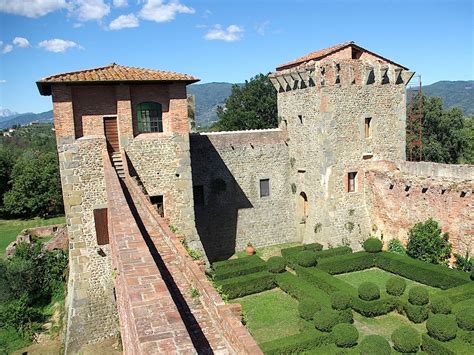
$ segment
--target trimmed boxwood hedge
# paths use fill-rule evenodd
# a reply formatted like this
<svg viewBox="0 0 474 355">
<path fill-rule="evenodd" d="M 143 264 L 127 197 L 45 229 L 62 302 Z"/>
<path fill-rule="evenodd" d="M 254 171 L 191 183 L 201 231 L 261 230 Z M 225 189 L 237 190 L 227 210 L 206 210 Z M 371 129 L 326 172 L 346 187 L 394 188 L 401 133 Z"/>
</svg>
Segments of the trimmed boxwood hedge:
<svg viewBox="0 0 474 355">
<path fill-rule="evenodd" d="M 362 251 L 349 254 L 336 256 L 328 258 L 320 259 L 318 262 L 318 268 L 332 275 L 337 274 L 346 273 L 355 271 L 364 270 L 375 266 L 375 261 L 374 256 L 379 254 L 373 254 Z"/>
<path fill-rule="evenodd" d="M 404 292 L 406 288 L 406 280 L 400 277 L 395 276 L 389 278 L 386 283 L 386 291 L 389 295 L 396 296 L 401 296 Z"/>
<path fill-rule="evenodd" d="M 353 315 L 352 310 L 353 309 L 350 308 L 346 309 L 338 311 L 339 317 L 339 322 L 342 323 L 348 323 L 352 324 L 353 322 Z"/>
<path fill-rule="evenodd" d="M 336 324 L 340 323 L 340 319 L 339 314 L 337 311 L 330 309 L 323 309 L 317 312 L 313 316 L 313 323 L 316 328 L 317 329 L 324 332 L 330 332 Z"/>
<path fill-rule="evenodd" d="M 382 253 L 372 254 L 375 258 L 375 266 L 387 271 L 391 272 L 412 280 L 434 287 L 446 289 L 462 285 L 469 282 L 469 274 L 464 272 L 448 268 L 444 266 L 427 263 L 419 260 L 389 252 L 380 252 Z"/>
<path fill-rule="evenodd" d="M 383 245 L 382 241 L 377 238 L 371 237 L 364 241 L 363 246 L 363 247 L 366 252 L 373 253 L 377 253 L 381 251 L 383 246 Z"/>
<path fill-rule="evenodd" d="M 429 314 L 429 310 L 427 305 L 414 305 L 410 303 L 404 303 L 404 310 L 408 319 L 414 323 L 421 323 L 427 319 Z"/>
<path fill-rule="evenodd" d="M 345 292 L 339 291 L 332 293 L 330 297 L 331 301 L 331 305 L 333 309 L 338 310 L 343 310 L 347 309 L 351 307 L 351 299 L 350 295 Z"/>
<path fill-rule="evenodd" d="M 350 247 L 346 246 L 341 246 L 343 247 L 337 247 L 329 249 L 318 251 L 316 253 L 317 258 L 320 259 L 337 256 L 342 255 L 350 254 L 352 253 L 352 249 Z"/>
<path fill-rule="evenodd" d="M 297 267 L 295 270 L 298 276 L 324 291 L 329 294 L 339 291 L 347 293 L 352 296 L 357 297 L 357 290 L 351 285 L 340 279 L 333 277 L 327 273 L 317 268 L 307 268 Z"/>
<path fill-rule="evenodd" d="M 429 302 L 429 296 L 428 292 L 426 288 L 421 286 L 413 286 L 409 291 L 408 299 L 411 304 L 414 305 L 419 305 L 419 306 L 428 304 Z"/>
<path fill-rule="evenodd" d="M 339 323 L 341 324 L 336 324 L 333 328 L 331 333 L 331 337 L 334 342 L 336 346 L 345 348 L 352 347 L 356 345 L 359 337 L 359 333 L 357 329 L 353 325 L 344 323 Z"/>
<path fill-rule="evenodd" d="M 422 334 L 422 350 L 429 354 L 452 355 L 456 355 L 456 353 L 449 349 L 449 344 L 446 344 L 435 339 L 434 339 L 427 334 Z"/>
<path fill-rule="evenodd" d="M 446 297 L 451 300 L 452 303 L 455 304 L 462 301 L 474 298 L 474 282 L 470 282 L 463 285 L 448 289 L 441 294 L 445 297 Z"/>
<path fill-rule="evenodd" d="M 436 297 L 431 300 L 431 309 L 433 313 L 438 314 L 447 314 L 451 313 L 452 307 L 452 303 L 450 299 L 444 296 L 438 296 L 440 297 Z"/>
<path fill-rule="evenodd" d="M 371 301 L 376 300 L 380 298 L 380 290 L 378 286 L 375 283 L 371 282 L 364 282 L 359 285 L 358 291 L 358 295 L 360 299 L 367 301 Z"/>
<path fill-rule="evenodd" d="M 365 301 L 357 297 L 352 299 L 352 309 L 364 316 L 369 317 L 373 317 L 387 314 L 395 309 L 397 303 L 394 297 L 389 296 L 385 296 L 377 300 L 371 301 Z"/>
<path fill-rule="evenodd" d="M 284 258 L 279 256 L 271 256 L 267 261 L 267 270 L 272 273 L 281 273 L 285 271 L 286 269 L 286 262 Z"/>
<path fill-rule="evenodd" d="M 260 272 L 215 282 L 220 287 L 222 292 L 227 295 L 231 299 L 241 297 L 251 294 L 257 293 L 274 288 L 276 284 L 273 273 L 272 274 L 267 271 Z"/>
<path fill-rule="evenodd" d="M 243 265 L 248 263 L 259 262 L 264 261 L 255 255 L 251 256 L 248 256 L 240 258 L 219 261 L 212 263 L 212 267 L 214 271 L 230 268 L 236 267 L 238 265 Z M 258 259 L 260 260 L 255 260 Z"/>
<path fill-rule="evenodd" d="M 358 348 L 361 355 L 391 355 L 391 347 L 388 341 L 383 337 L 379 335 L 367 335 L 361 342 Z"/>
<path fill-rule="evenodd" d="M 283 338 L 280 338 L 260 345 L 261 350 L 266 354 L 295 354 L 314 349 L 316 348 L 330 343 L 330 334 L 321 332 L 313 329 L 301 333 Z"/>
<path fill-rule="evenodd" d="M 394 349 L 402 353 L 416 353 L 419 349 L 421 342 L 419 333 L 413 328 L 409 326 L 401 326 L 394 331 L 391 336 L 391 339 L 394 345 Z"/>
<path fill-rule="evenodd" d="M 473 305 L 468 307 L 464 307 L 460 309 L 456 312 L 456 318 L 458 326 L 462 329 L 469 331 L 474 331 L 474 309 Z"/>
<path fill-rule="evenodd" d="M 317 301 L 315 299 L 309 298 L 308 298 L 300 300 L 298 306 L 298 310 L 300 317 L 306 320 L 312 320 L 315 313 L 321 310 L 321 304 Z"/>
<path fill-rule="evenodd" d="M 286 261 L 288 266 L 292 267 L 293 269 L 297 264 L 297 256 L 299 252 L 306 250 L 312 251 L 314 252 L 321 251 L 323 247 L 321 244 L 317 243 L 310 243 L 312 244 L 307 244 L 289 248 L 282 249 L 281 252 L 282 256 Z"/>
<path fill-rule="evenodd" d="M 299 266 L 308 267 L 312 267 L 316 265 L 317 264 L 317 260 L 316 256 L 314 252 L 308 250 L 304 250 L 304 251 L 299 252 L 297 256 L 297 263 Z"/>
<path fill-rule="evenodd" d="M 287 272 L 275 275 L 275 279 L 279 288 L 288 294 L 300 301 L 304 299 L 312 298 L 317 299 L 322 306 L 327 308 L 331 307 L 330 302 L 328 294 L 301 278 L 294 275 L 294 274 Z"/>
<path fill-rule="evenodd" d="M 215 281 L 223 280 L 236 277 L 250 274 L 266 270 L 266 263 L 260 258 L 256 256 L 251 256 L 238 259 L 235 259 L 224 262 L 220 262 L 217 266 L 213 264 L 214 271 L 212 275 Z"/>
<path fill-rule="evenodd" d="M 456 318 L 452 315 L 437 314 L 430 316 L 426 323 L 426 328 L 430 336 L 440 341 L 445 342 L 455 338 L 457 333 L 457 329 Z"/>
</svg>

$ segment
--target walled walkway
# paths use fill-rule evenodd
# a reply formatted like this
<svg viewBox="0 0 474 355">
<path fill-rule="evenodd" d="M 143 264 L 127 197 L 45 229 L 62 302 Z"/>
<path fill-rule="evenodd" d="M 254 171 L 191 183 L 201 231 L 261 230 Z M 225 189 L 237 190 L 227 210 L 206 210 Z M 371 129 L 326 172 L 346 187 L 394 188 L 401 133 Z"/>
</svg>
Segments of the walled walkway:
<svg viewBox="0 0 474 355">
<path fill-rule="evenodd" d="M 202 354 L 262 354 L 257 345 L 239 319 L 240 308 L 233 305 L 226 305 L 210 284 L 204 274 L 188 255 L 177 239 L 154 213 L 152 207 L 131 179 L 126 179 L 126 183 L 120 182 L 107 159 L 105 168 L 108 200 L 110 242 L 112 249 L 112 256 L 117 274 L 116 281 L 117 307 L 118 307 L 124 353 L 129 354 L 197 353 Z"/>
</svg>

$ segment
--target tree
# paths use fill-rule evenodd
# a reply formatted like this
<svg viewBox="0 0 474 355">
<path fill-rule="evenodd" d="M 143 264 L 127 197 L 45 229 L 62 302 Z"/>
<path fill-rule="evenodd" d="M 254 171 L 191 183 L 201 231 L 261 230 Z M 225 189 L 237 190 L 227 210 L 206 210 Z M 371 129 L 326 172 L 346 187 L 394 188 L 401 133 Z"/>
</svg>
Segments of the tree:
<svg viewBox="0 0 474 355">
<path fill-rule="evenodd" d="M 448 233 L 442 233 L 441 229 L 436 221 L 431 218 L 426 221 L 417 223 L 409 232 L 409 238 L 407 246 L 407 254 L 412 257 L 427 262 L 437 264 L 445 264 L 450 256 L 452 247 L 448 240 L 449 236 Z"/>
<path fill-rule="evenodd" d="M 464 119 L 464 128 L 462 129 L 462 133 L 464 137 L 465 142 L 465 146 L 461 156 L 460 163 L 465 164 L 474 164 L 474 115 L 469 116 Z"/>
<path fill-rule="evenodd" d="M 213 125 L 212 129 L 220 131 L 227 130 L 238 130 L 259 129 L 272 128 L 277 127 L 278 123 L 277 100 L 277 94 L 267 75 L 259 74 L 245 82 L 243 86 L 237 85 L 233 85 L 231 95 L 225 100 L 225 107 L 219 107 L 217 111 L 219 121 Z"/>
</svg>

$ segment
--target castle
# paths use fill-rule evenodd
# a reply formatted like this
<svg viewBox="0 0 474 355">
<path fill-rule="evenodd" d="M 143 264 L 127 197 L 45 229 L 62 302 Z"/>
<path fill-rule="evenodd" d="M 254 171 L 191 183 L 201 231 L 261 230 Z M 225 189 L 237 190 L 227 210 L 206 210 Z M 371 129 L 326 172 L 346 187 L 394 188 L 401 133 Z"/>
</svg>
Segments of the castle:
<svg viewBox="0 0 474 355">
<path fill-rule="evenodd" d="M 258 348 L 238 319 L 238 311 L 225 304 L 187 254 L 175 234 L 185 236 L 187 248 L 202 252 L 209 261 L 227 258 L 250 243 L 257 247 L 290 242 L 318 242 L 328 247 L 345 244 L 357 250 L 370 233 L 388 239 L 406 238 L 407 232 L 415 223 L 433 217 L 449 232 L 454 251 L 474 253 L 473 179 L 474 167 L 405 161 L 406 86 L 414 74 L 405 67 L 355 44 L 349 42 L 314 52 L 278 67 L 269 77 L 278 93 L 279 127 L 274 129 L 232 132 L 191 133 L 187 104 L 186 86 L 199 80 L 190 75 L 114 65 L 51 76 L 37 82 L 41 95 L 52 95 L 63 193 L 70 245 L 70 274 L 68 287 L 66 353 L 78 352 L 83 344 L 99 341 L 116 334 L 118 317 L 125 353 L 161 353 L 167 351 L 225 350 L 229 353 L 258 353 Z M 195 310 L 186 299 L 183 287 L 197 288 L 201 292 L 203 309 Z M 200 333 L 196 335 L 186 317 L 199 311 L 211 320 L 206 327 L 195 317 Z M 176 314 L 165 322 L 170 330 L 157 329 L 156 321 L 171 308 Z M 182 309 L 189 306 L 191 311 L 185 314 Z"/>
</svg>

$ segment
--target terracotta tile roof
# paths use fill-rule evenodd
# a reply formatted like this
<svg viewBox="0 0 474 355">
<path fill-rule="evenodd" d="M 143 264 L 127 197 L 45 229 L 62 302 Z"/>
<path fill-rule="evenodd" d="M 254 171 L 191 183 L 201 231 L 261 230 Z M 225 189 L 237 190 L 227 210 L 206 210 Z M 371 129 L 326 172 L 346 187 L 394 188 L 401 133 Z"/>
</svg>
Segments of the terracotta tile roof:
<svg viewBox="0 0 474 355">
<path fill-rule="evenodd" d="M 186 74 L 156 70 L 147 69 L 135 67 L 122 66 L 115 63 L 102 67 L 95 68 L 72 72 L 58 74 L 43 78 L 37 82 L 38 89 L 42 95 L 51 95 L 51 85 L 59 83 L 82 83 L 105 82 L 129 82 L 152 81 L 183 81 L 188 84 L 200 81 L 196 77 Z"/>
<path fill-rule="evenodd" d="M 396 65 L 404 69 L 408 69 L 398 64 L 379 55 L 365 49 L 359 46 L 352 41 L 343 43 L 339 44 L 323 49 L 315 51 L 289 62 L 280 65 L 275 69 L 278 71 L 290 68 L 304 63 L 313 60 L 317 61 L 323 58 L 341 50 L 349 46 L 353 47 L 359 50 L 367 52 L 384 60 L 388 62 Z"/>
</svg>

